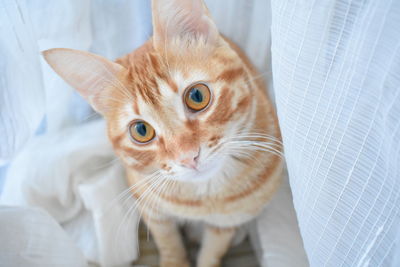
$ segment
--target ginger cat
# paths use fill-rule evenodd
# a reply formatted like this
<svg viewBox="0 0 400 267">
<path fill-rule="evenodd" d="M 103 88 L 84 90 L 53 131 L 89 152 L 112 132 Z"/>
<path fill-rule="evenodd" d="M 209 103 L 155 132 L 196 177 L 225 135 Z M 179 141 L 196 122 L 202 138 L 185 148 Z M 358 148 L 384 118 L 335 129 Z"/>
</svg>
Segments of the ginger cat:
<svg viewBox="0 0 400 267">
<path fill-rule="evenodd" d="M 60 76 L 86 98 L 96 111 L 103 115 L 107 123 L 109 137 L 117 154 L 126 168 L 127 177 L 144 219 L 152 234 L 160 251 L 161 267 L 181 267 L 189 265 L 177 224 L 178 220 L 199 221 L 206 225 L 197 262 L 198 267 L 219 266 L 223 256 L 228 249 L 236 228 L 256 217 L 267 203 L 279 185 L 282 169 L 280 133 L 276 116 L 273 106 L 267 97 L 264 86 L 257 78 L 257 73 L 244 54 L 231 42 L 220 35 L 204 3 L 200 0 L 154 0 L 152 4 L 153 20 L 153 37 L 135 51 L 113 62 L 91 53 L 68 49 L 50 49 L 43 53 L 46 60 Z"/>
</svg>

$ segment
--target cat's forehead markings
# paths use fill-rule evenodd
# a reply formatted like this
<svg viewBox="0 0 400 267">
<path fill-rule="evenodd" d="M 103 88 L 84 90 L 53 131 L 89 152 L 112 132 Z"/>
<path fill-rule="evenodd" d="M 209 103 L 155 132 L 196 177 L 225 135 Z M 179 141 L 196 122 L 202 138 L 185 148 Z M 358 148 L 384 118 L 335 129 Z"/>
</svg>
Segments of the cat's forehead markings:
<svg viewBox="0 0 400 267">
<path fill-rule="evenodd" d="M 182 103 L 182 99 L 181 95 L 179 91 L 172 88 L 171 87 L 171 81 L 176 85 L 175 80 L 174 82 L 171 78 L 168 82 L 161 80 L 158 83 L 160 92 L 162 97 L 161 104 L 163 105 L 164 109 L 171 111 L 171 112 L 167 113 L 171 116 L 178 118 L 180 120 L 184 120 L 185 118 L 184 107 Z M 175 114 L 171 114 L 173 110 Z"/>
<path fill-rule="evenodd" d="M 178 71 L 177 71 L 172 74 L 173 79 L 175 80 L 178 86 L 178 91 L 182 92 L 190 85 L 197 82 L 207 81 L 208 77 L 205 72 L 199 70 L 193 69 L 186 75 L 182 75 L 184 74 Z"/>
<path fill-rule="evenodd" d="M 141 115 L 135 112 L 134 104 L 130 102 L 127 102 L 122 108 L 123 113 L 122 111 L 123 116 L 121 118 L 121 122 L 124 123 L 132 121 L 137 115 Z"/>
<path fill-rule="evenodd" d="M 124 116 L 129 116 L 133 111 L 133 106 L 128 103 L 124 103 L 120 108 L 120 114 L 122 114 Z"/>
<path fill-rule="evenodd" d="M 176 96 L 177 92 L 175 92 L 174 88 L 171 87 L 171 82 L 167 83 L 169 82 L 159 79 L 158 78 L 157 82 L 161 96 L 162 96 L 165 98 L 170 98 Z"/>
<path fill-rule="evenodd" d="M 135 114 L 136 113 L 138 115 L 140 115 L 140 111 L 139 106 L 137 102 L 138 101 L 133 101 L 131 104 L 132 107 Z"/>
</svg>

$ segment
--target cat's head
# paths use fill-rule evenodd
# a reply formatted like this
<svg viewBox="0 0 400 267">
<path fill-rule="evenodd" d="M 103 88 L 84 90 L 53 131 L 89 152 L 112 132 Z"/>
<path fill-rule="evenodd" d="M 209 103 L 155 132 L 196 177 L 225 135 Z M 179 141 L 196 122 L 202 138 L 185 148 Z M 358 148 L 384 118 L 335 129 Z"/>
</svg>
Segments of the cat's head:
<svg viewBox="0 0 400 267">
<path fill-rule="evenodd" d="M 153 17 L 153 37 L 141 47 L 115 63 L 96 55 L 70 49 L 52 49 L 44 52 L 45 59 L 61 77 L 80 92 L 96 110 L 104 116 L 107 122 L 109 136 L 117 153 L 127 166 L 137 171 L 149 174 L 158 170 L 162 175 L 179 180 L 204 181 L 222 173 L 235 159 L 231 157 L 235 152 L 234 140 L 238 133 L 246 130 L 252 122 L 256 103 L 249 80 L 249 71 L 240 57 L 220 35 L 203 2 L 199 0 L 159 0 L 152 3 Z"/>
</svg>

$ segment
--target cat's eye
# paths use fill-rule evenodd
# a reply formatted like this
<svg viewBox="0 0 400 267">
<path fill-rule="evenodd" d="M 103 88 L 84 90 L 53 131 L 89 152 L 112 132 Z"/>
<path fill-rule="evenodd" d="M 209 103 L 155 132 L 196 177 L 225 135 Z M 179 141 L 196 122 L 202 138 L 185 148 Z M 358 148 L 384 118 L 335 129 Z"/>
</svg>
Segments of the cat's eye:
<svg viewBox="0 0 400 267">
<path fill-rule="evenodd" d="M 147 143 L 154 139 L 155 135 L 155 131 L 153 127 L 145 121 L 138 120 L 133 122 L 132 122 L 129 127 L 129 132 L 131 139 L 136 142 L 142 144 Z"/>
<path fill-rule="evenodd" d="M 209 105 L 211 98 L 211 93 L 207 85 L 202 83 L 198 83 L 193 85 L 186 89 L 184 96 L 184 101 L 187 107 L 191 110 L 195 112 L 196 112 L 200 111 L 204 109 Z"/>
</svg>

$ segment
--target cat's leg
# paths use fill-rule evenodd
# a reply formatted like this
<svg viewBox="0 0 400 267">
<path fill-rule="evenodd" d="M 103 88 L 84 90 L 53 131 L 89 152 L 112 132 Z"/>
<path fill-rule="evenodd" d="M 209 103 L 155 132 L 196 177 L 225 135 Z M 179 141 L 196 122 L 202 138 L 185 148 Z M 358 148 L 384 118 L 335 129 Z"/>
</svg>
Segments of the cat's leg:
<svg viewBox="0 0 400 267">
<path fill-rule="evenodd" d="M 221 260 L 229 248 L 236 231 L 236 228 L 220 228 L 208 225 L 206 225 L 204 232 L 200 251 L 197 260 L 197 267 L 215 267 L 220 266 Z"/>
<path fill-rule="evenodd" d="M 177 224 L 173 221 L 169 219 L 155 219 L 143 216 L 144 220 L 150 231 L 157 245 L 160 256 L 160 267 L 189 267 L 190 265 L 187 259 L 185 250 L 179 230 Z"/>
</svg>

